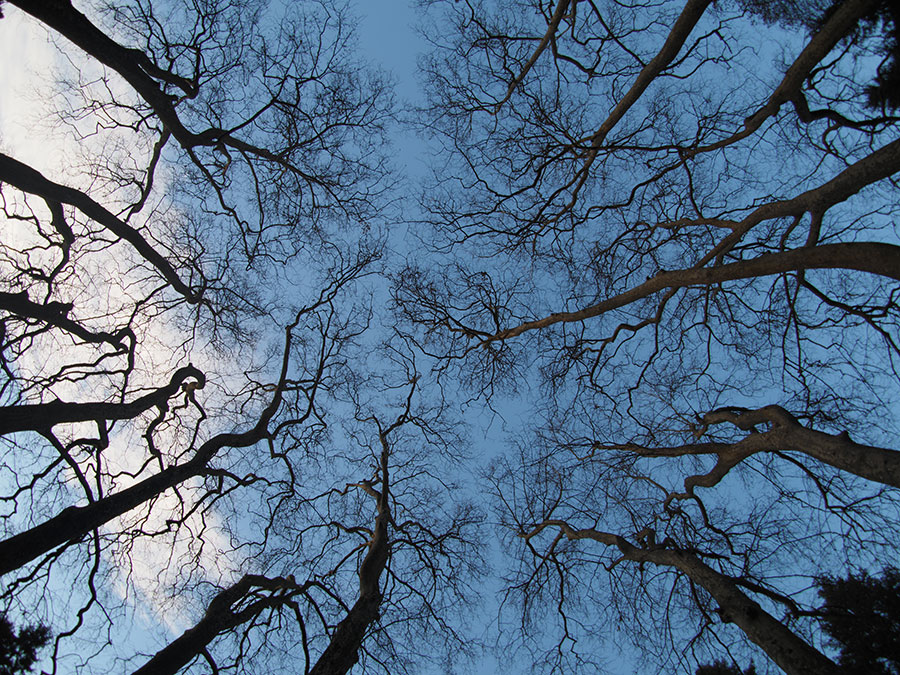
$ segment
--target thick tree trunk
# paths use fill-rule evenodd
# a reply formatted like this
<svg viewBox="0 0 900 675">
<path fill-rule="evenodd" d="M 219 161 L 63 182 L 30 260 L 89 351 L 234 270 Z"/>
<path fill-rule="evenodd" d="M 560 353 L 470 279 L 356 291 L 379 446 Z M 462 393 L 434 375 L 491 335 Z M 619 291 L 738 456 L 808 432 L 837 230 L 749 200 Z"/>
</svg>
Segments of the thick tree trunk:
<svg viewBox="0 0 900 675">
<path fill-rule="evenodd" d="M 336 627 L 329 644 L 310 672 L 310 675 L 345 675 L 359 660 L 359 650 L 368 627 L 378 618 L 381 599 L 381 594 L 370 597 L 360 597 L 350 610 L 347 615 Z"/>
<path fill-rule="evenodd" d="M 249 621 L 266 609 L 283 604 L 290 596 L 291 591 L 301 592 L 308 586 L 298 587 L 291 578 L 276 577 L 272 578 L 248 574 L 215 596 L 209 604 L 204 617 L 194 626 L 158 652 L 146 663 L 136 671 L 133 675 L 174 675 L 198 656 L 203 653 L 216 636 Z M 272 591 L 287 590 L 289 595 L 272 595 L 261 597 L 237 612 L 232 609 L 233 605 L 246 597 L 255 587 Z"/>
<path fill-rule="evenodd" d="M 719 409 L 706 414 L 703 419 L 705 425 L 730 423 L 743 430 L 754 431 L 745 439 L 732 447 L 747 447 L 746 455 L 762 451 L 790 451 L 804 454 L 843 471 L 877 482 L 900 488 L 900 451 L 857 443 L 845 433 L 834 435 L 806 428 L 788 411 L 778 405 L 770 405 L 753 410 Z M 768 431 L 756 432 L 756 425 L 772 425 Z"/>
<path fill-rule="evenodd" d="M 68 507 L 55 516 L 32 528 L 0 542 L 0 575 L 17 569 L 25 564 L 67 542 L 77 542 L 94 530 L 189 478 L 198 474 L 203 465 L 192 461 L 184 464 L 170 467 L 126 489 L 83 506 Z"/>
<path fill-rule="evenodd" d="M 134 671 L 134 675 L 174 675 L 202 653 L 206 648 L 221 631 L 230 627 L 227 622 L 207 614 L 197 625 L 184 632 L 181 636 L 159 651 L 143 666 Z"/>
<path fill-rule="evenodd" d="M 845 433 L 834 435 L 802 427 L 790 414 L 775 405 L 756 411 L 740 413 L 718 411 L 707 415 L 705 419 L 727 419 L 736 423 L 740 419 L 752 416 L 756 423 L 773 422 L 773 429 L 753 433 L 741 440 L 733 443 L 711 442 L 662 447 L 649 447 L 632 444 L 616 445 L 596 445 L 595 449 L 623 450 L 645 457 L 678 457 L 690 455 L 716 455 L 719 461 L 708 473 L 686 477 L 684 483 L 686 494 L 692 494 L 695 487 L 711 488 L 720 482 L 732 468 L 754 454 L 778 452 L 793 452 L 800 453 L 845 472 L 882 484 L 900 488 L 900 451 L 857 443 Z M 777 415 L 765 414 L 765 420 L 759 413 L 780 409 Z"/>
<path fill-rule="evenodd" d="M 390 554 L 389 525 L 390 521 L 388 465 L 389 449 L 386 435 L 402 422 L 398 420 L 388 431 L 380 430 L 380 439 L 382 444 L 381 465 L 381 492 L 377 491 L 369 484 L 359 484 L 363 489 L 377 500 L 377 513 L 374 530 L 369 543 L 369 549 L 361 565 L 358 573 L 360 584 L 359 598 L 342 621 L 336 627 L 329 644 L 312 669 L 309 675 L 345 675 L 358 661 L 360 648 L 369 626 L 378 619 L 382 596 L 380 589 L 380 577 L 387 564 Z"/>
<path fill-rule="evenodd" d="M 832 661 L 808 644 L 741 591 L 735 582 L 712 569 L 695 556 L 682 552 L 662 549 L 647 552 L 645 559 L 656 564 L 673 566 L 685 573 L 696 583 L 704 588 L 718 602 L 724 620 L 734 623 L 780 667 L 789 675 L 839 675 L 838 667 Z"/>
<path fill-rule="evenodd" d="M 676 568 L 688 576 L 692 581 L 706 590 L 718 602 L 723 619 L 735 624 L 781 668 L 789 675 L 839 675 L 838 666 L 768 613 L 741 590 L 736 582 L 711 568 L 695 555 L 678 549 L 659 546 L 637 547 L 621 536 L 592 529 L 576 530 L 563 520 L 545 520 L 522 537 L 530 539 L 548 527 L 560 528 L 569 540 L 589 539 L 618 548 L 626 560 Z"/>
<path fill-rule="evenodd" d="M 192 477 L 201 475 L 205 467 L 215 454 L 223 447 L 247 447 L 261 440 L 265 433 L 265 425 L 262 423 L 255 428 L 240 434 L 221 434 L 203 444 L 192 459 L 182 464 L 172 466 L 130 487 L 83 506 L 66 508 L 56 516 L 30 529 L 0 542 L 0 575 L 16 569 L 67 542 L 78 541 L 97 528 Z"/>
<path fill-rule="evenodd" d="M 845 434 L 836 436 L 798 426 L 790 430 L 777 430 L 772 434 L 784 450 L 800 452 L 839 469 L 873 481 L 900 488 L 900 452 L 890 449 L 860 444 L 853 441 Z"/>
</svg>

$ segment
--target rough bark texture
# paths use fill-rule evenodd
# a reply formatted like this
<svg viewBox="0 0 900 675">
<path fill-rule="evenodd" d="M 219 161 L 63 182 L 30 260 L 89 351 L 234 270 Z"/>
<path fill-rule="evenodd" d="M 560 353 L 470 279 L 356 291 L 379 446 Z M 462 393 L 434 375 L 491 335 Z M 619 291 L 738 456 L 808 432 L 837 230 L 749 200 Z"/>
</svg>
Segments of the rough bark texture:
<svg viewBox="0 0 900 675">
<path fill-rule="evenodd" d="M 360 597 L 350 610 L 347 615 L 336 627 L 329 644 L 315 665 L 310 671 L 310 675 L 344 675 L 359 661 L 359 650 L 368 627 L 378 618 L 381 599 L 380 595 L 372 597 Z"/>
<path fill-rule="evenodd" d="M 773 405 L 754 410 L 737 412 L 729 410 L 712 411 L 703 418 L 706 424 L 730 422 L 742 429 L 750 430 L 759 424 L 772 424 L 770 431 L 752 434 L 746 440 L 764 450 L 782 450 L 802 453 L 839 469 L 873 481 L 900 488 L 900 451 L 856 443 L 845 433 L 833 435 L 804 427 L 785 409 Z"/>
<path fill-rule="evenodd" d="M 676 567 L 713 596 L 720 606 L 723 619 L 734 623 L 780 667 L 789 675 L 837 675 L 839 671 L 835 664 L 795 634 L 740 590 L 734 581 L 720 574 L 705 564 L 698 557 L 679 551 L 658 550 L 646 552 L 646 561 Z"/>
</svg>

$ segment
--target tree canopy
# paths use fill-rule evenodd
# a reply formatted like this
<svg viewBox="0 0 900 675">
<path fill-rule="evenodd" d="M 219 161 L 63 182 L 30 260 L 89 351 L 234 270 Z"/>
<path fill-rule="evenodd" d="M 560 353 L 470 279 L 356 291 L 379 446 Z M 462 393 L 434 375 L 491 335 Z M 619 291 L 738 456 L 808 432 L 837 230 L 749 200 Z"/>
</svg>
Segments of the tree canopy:
<svg viewBox="0 0 900 675">
<path fill-rule="evenodd" d="M 0 615 L 0 674 L 5 675 L 12 675 L 30 672 L 38 656 L 39 650 L 45 646 L 49 640 L 50 634 L 48 627 L 40 625 L 27 626 L 18 630 L 8 620 L 5 615 Z"/>
<path fill-rule="evenodd" d="M 723 660 L 719 660 L 712 664 L 702 665 L 697 668 L 695 675 L 756 675 L 755 667 L 751 665 L 746 669 L 742 669 Z"/>
<path fill-rule="evenodd" d="M 843 672 L 894 675 L 900 672 L 900 572 L 895 569 L 886 569 L 878 578 L 865 573 L 851 575 L 846 578 L 825 577 L 819 580 L 819 594 L 823 602 L 820 619 L 824 630 L 840 652 L 838 662 Z"/>
<path fill-rule="evenodd" d="M 406 110 L 357 46 L 352 7 L 325 2 L 7 0 L 2 17 L 46 34 L 54 69 L 38 87 L 40 147 L 4 138 L 0 156 L 0 609 L 17 625 L 46 626 L 45 672 L 233 673 L 465 672 L 487 654 L 537 672 L 835 674 L 863 655 L 855 640 L 886 646 L 878 666 L 896 672 L 882 624 L 846 632 L 848 614 L 895 618 L 896 575 L 874 580 L 898 558 L 900 463 L 894 402 L 900 397 L 898 28 L 895 3 L 878 0 L 761 3 L 750 0 L 424 0 L 418 4 L 430 52 L 421 58 L 422 106 Z M 390 141 L 414 132 L 429 152 L 427 176 L 403 176 Z"/>
</svg>

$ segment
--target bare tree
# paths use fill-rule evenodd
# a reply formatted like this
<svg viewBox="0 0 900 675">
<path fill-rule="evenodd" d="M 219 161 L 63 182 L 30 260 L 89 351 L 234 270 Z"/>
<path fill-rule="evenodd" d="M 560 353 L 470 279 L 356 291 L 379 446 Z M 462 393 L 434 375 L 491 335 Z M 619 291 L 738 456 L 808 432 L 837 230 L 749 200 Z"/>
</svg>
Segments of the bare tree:
<svg viewBox="0 0 900 675">
<path fill-rule="evenodd" d="M 4 22 L 25 12 L 58 49 L 61 72 L 45 98 L 52 112 L 47 139 L 58 139 L 59 164 L 38 169 L 8 146 L 0 156 L 0 279 L 0 521 L 0 599 L 9 617 L 38 617 L 51 627 L 55 642 L 45 667 L 56 674 L 114 666 L 121 672 L 167 672 L 235 669 L 265 662 L 267 671 L 346 672 L 361 659 L 370 671 L 399 672 L 439 653 L 466 652 L 460 620 L 480 558 L 471 533 L 480 518 L 437 468 L 460 457 L 456 427 L 442 401 L 426 406 L 410 357 L 367 358 L 384 336 L 369 299 L 383 251 L 382 227 L 393 179 L 387 167 L 386 130 L 393 117 L 391 95 L 381 78 L 353 56 L 352 24 L 345 9 L 326 2 L 273 8 L 251 1 L 99 3 L 86 7 L 68 0 L 4 3 Z M 144 621 L 160 649 L 154 654 L 137 654 L 127 629 Z M 416 642 L 407 637 L 421 631 L 432 637 Z"/>
<path fill-rule="evenodd" d="M 661 667 L 692 670 L 724 649 L 746 650 L 750 641 L 787 673 L 834 671 L 818 631 L 812 579 L 841 569 L 878 568 L 895 557 L 897 436 L 889 402 L 897 396 L 898 244 L 895 231 L 900 160 L 896 116 L 889 101 L 874 102 L 868 93 L 891 67 L 893 30 L 881 2 L 826 3 L 809 21 L 760 22 L 756 3 L 559 1 L 430 3 L 436 22 L 452 22 L 457 31 L 443 31 L 428 67 L 432 94 L 428 129 L 445 152 L 424 199 L 433 228 L 427 243 L 444 258 L 436 267 L 414 264 L 395 276 L 394 302 L 422 350 L 442 360 L 440 377 L 464 378 L 481 398 L 541 377 L 531 430 L 518 434 L 518 449 L 491 472 L 503 524 L 518 535 L 508 546 L 521 562 L 508 572 L 509 601 L 524 613 L 519 642 L 545 655 L 549 669 L 563 672 L 602 661 L 596 625 L 604 616 Z M 556 636 L 548 645 L 538 622 L 551 606 L 557 610 Z"/>
<path fill-rule="evenodd" d="M 362 658 L 367 670 L 380 666 L 391 672 L 405 671 L 414 664 L 412 656 L 433 660 L 438 653 L 456 659 L 471 648 L 448 620 L 453 605 L 471 605 L 469 583 L 479 563 L 480 551 L 470 537 L 480 518 L 455 495 L 437 496 L 453 489 L 453 483 L 432 475 L 435 459 L 424 459 L 427 452 L 439 456 L 441 442 L 446 440 L 444 422 L 433 415 L 443 406 L 422 408 L 415 383 L 396 383 L 387 389 L 407 389 L 400 413 L 388 424 L 358 408 L 356 437 L 374 476 L 311 496 L 298 490 L 291 506 L 272 516 L 266 550 L 258 562 L 270 568 L 285 567 L 309 576 L 301 584 L 294 573 L 283 576 L 246 575 L 214 596 L 201 620 L 150 658 L 136 673 L 174 673 L 200 656 L 215 663 L 207 648 L 221 635 L 240 636 L 237 661 L 252 660 L 250 635 L 282 612 L 287 617 L 279 619 L 281 639 L 294 632 L 295 647 L 287 652 L 294 667 L 313 674 L 346 673 Z M 331 457 L 324 469 L 333 473 L 339 460 L 354 456 Z M 362 504 L 374 504 L 374 516 L 367 524 Z M 428 634 L 449 642 L 442 647 L 429 643 Z M 365 467 L 367 463 L 351 458 L 349 470 Z M 419 645 L 404 646 L 404 639 L 415 639 Z"/>
</svg>

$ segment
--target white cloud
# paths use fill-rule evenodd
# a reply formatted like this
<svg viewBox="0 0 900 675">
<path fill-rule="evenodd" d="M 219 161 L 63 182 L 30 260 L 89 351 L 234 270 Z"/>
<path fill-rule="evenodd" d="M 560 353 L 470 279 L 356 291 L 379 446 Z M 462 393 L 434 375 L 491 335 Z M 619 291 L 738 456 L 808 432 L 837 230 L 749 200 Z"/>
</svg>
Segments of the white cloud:
<svg viewBox="0 0 900 675">
<path fill-rule="evenodd" d="M 21 11 L 6 5 L 3 18 L 0 22 L 0 70 L 0 149 L 44 171 L 53 171 L 54 155 L 54 146 L 47 144 L 47 127 L 39 121 L 46 118 L 49 89 L 52 81 L 50 75 L 56 68 L 58 55 L 50 42 L 46 31 L 34 21 L 27 18 Z"/>
<path fill-rule="evenodd" d="M 59 72 L 71 69 L 71 64 L 60 56 L 44 28 L 7 3 L 0 26 L 0 150 L 36 168 L 47 177 L 74 186 L 88 179 L 73 172 L 85 143 L 76 141 L 71 129 L 54 124 L 55 86 Z M 200 554 L 199 574 L 208 582 L 227 585 L 247 560 L 234 550 L 220 517 L 213 512 L 191 515 L 177 534 L 140 538 L 121 562 L 119 579 L 115 587 L 123 598 L 139 597 L 137 612 L 149 614 L 176 635 L 197 615 L 198 608 L 176 593 L 183 564 L 198 552 L 196 534 L 202 531 L 205 543 Z M 85 287 L 69 290 L 78 295 L 79 307 L 100 316 L 129 305 L 128 291 L 146 284 L 133 278 L 135 271 L 123 249 L 125 245 L 92 254 L 92 268 L 105 272 L 98 286 L 92 273 L 85 276 Z M 146 344 L 155 346 L 142 352 L 132 385 L 161 386 L 160 378 L 182 363 L 172 363 L 185 355 L 176 348 L 185 342 L 175 327 L 158 318 L 146 324 Z M 146 446 L 139 432 L 116 434 L 104 456 L 109 466 L 132 470 L 146 459 Z M 61 343 L 51 348 L 49 342 L 41 349 L 32 349 L 20 365 L 25 372 L 47 371 L 57 367 L 47 354 L 54 353 L 58 364 L 66 346 Z M 143 527 L 147 530 L 164 528 L 167 514 L 176 513 L 182 508 L 177 497 L 170 491 L 157 500 Z M 54 395 L 71 400 L 103 399 L 103 392 L 93 383 L 53 391 Z M 192 348 L 191 359 L 199 368 L 222 359 L 201 346 Z M 6 242 L 24 227 L 18 222 L 5 222 L 0 215 L 0 229 Z M 129 524 L 146 515 L 141 508 L 121 519 Z M 198 493 L 198 486 L 182 486 L 181 493 L 187 500 Z M 164 169 L 157 183 L 157 191 L 165 192 Z M 121 147 L 114 135 L 104 148 Z M 94 64 L 84 71 L 90 81 L 91 68 L 98 73 L 102 70 Z M 121 480 L 115 490 L 127 486 Z M 239 367 L 224 372 L 242 372 Z"/>
</svg>

